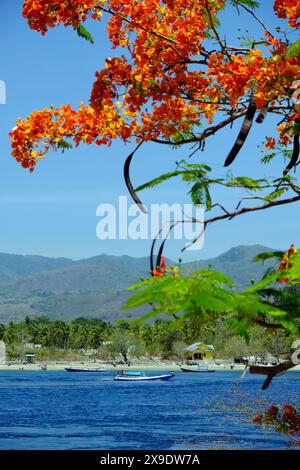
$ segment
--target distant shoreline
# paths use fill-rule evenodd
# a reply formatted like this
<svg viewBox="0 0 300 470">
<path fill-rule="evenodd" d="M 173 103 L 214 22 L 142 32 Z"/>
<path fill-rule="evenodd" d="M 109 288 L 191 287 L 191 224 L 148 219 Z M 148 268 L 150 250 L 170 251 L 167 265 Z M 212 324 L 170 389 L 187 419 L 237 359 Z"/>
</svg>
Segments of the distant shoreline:
<svg viewBox="0 0 300 470">
<path fill-rule="evenodd" d="M 111 364 L 100 363 L 96 363 L 88 361 L 85 362 L 81 361 L 68 361 L 60 362 L 40 362 L 32 364 L 0 364 L 0 372 L 7 371 L 41 371 L 45 372 L 50 371 L 59 371 L 63 370 L 67 367 L 96 369 L 104 365 L 107 365 L 107 371 L 129 370 L 159 370 L 163 371 L 167 370 L 174 371 L 180 371 L 180 366 L 175 361 L 162 361 L 158 363 L 150 362 L 132 362 L 131 367 L 120 364 L 115 367 Z M 241 364 L 235 364 L 233 368 L 232 368 L 230 363 L 216 364 L 213 362 L 207 363 L 209 367 L 218 371 L 240 371 L 244 370 L 245 366 Z M 293 369 L 290 369 L 291 372 L 300 372 L 300 365 L 296 365 Z M 47 365 L 47 370 L 42 370 L 43 365 Z"/>
</svg>

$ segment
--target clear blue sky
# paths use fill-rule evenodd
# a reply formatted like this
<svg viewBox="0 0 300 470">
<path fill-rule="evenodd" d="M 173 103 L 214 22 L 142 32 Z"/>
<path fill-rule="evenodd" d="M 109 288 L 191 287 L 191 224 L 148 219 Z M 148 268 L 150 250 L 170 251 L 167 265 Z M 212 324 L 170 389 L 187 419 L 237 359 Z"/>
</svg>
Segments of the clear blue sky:
<svg viewBox="0 0 300 470">
<path fill-rule="evenodd" d="M 30 30 L 21 14 L 22 0 L 1 0 L 0 11 L 1 62 L 0 79 L 7 83 L 7 104 L 0 107 L 0 217 L 1 223 L 0 252 L 54 256 L 66 256 L 76 259 L 104 253 L 120 255 L 145 256 L 149 251 L 150 241 L 99 241 L 96 236 L 96 207 L 102 202 L 115 202 L 120 194 L 127 194 L 122 175 L 124 159 L 131 150 L 132 146 L 117 142 L 110 148 L 83 146 L 64 154 L 54 153 L 47 156 L 32 175 L 21 168 L 10 155 L 10 144 L 7 134 L 15 124 L 17 116 L 23 118 L 35 109 L 69 103 L 76 107 L 81 100 L 87 102 L 96 70 L 102 68 L 105 56 L 111 56 L 117 53 L 111 51 L 102 25 L 92 23 L 88 25 L 95 39 L 94 47 L 78 37 L 71 28 L 56 28 L 43 37 L 38 33 Z M 207 230 L 203 251 L 187 253 L 185 260 L 205 258 L 217 255 L 235 245 L 260 243 L 271 247 L 286 248 L 292 241 L 300 246 L 299 233 L 299 219 L 296 214 L 300 207 L 295 205 L 241 217 L 233 221 L 216 224 Z M 189 149 L 174 150 L 148 143 L 135 159 L 132 171 L 133 181 L 138 184 L 174 168 L 174 162 L 188 156 Z M 255 127 L 245 148 L 232 168 L 233 173 L 256 176 L 258 168 L 260 175 L 277 175 L 283 163 L 260 169 L 257 145 L 265 135 L 271 135 L 276 120 L 270 116 L 264 125 Z M 235 139 L 238 127 L 212 138 L 207 144 L 205 152 L 197 155 L 194 160 L 209 163 L 213 160 L 217 175 L 225 175 L 224 158 Z M 155 190 L 145 192 L 143 198 L 146 204 L 153 202 L 182 202 L 187 201 L 183 184 L 175 180 Z M 168 244 L 167 255 L 174 259 L 178 259 L 181 243 Z M 223 21 L 228 30 L 228 37 L 233 30 L 233 16 L 227 13 Z M 271 2 L 266 2 L 261 14 L 266 20 L 272 17 Z M 234 207 L 236 201 L 229 192 L 221 198 L 228 207 Z M 248 26 L 244 19 L 240 19 L 242 27 Z M 276 19 L 272 26 L 283 22 Z"/>
</svg>

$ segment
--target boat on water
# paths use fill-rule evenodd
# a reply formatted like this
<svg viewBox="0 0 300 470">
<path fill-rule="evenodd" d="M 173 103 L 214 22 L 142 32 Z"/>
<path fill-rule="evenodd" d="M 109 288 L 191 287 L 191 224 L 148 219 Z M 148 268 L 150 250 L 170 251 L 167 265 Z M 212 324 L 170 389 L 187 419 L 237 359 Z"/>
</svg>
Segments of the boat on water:
<svg viewBox="0 0 300 470">
<path fill-rule="evenodd" d="M 104 372 L 108 370 L 107 367 L 103 366 L 104 367 L 96 368 L 82 368 L 68 367 L 64 369 L 68 372 Z"/>
<path fill-rule="evenodd" d="M 204 373 L 211 372 L 215 372 L 215 369 L 211 369 L 207 364 L 203 365 L 197 364 L 199 365 L 184 365 L 180 366 L 181 370 L 184 372 L 196 372 L 200 373 L 200 372 Z"/>
<path fill-rule="evenodd" d="M 173 372 L 166 374 L 159 375 L 153 376 L 147 376 L 144 372 L 136 371 L 121 371 L 115 376 L 114 380 L 117 381 L 125 381 L 129 382 L 138 381 L 155 381 L 160 380 L 165 381 L 170 379 L 175 376 L 175 373 Z"/>
</svg>

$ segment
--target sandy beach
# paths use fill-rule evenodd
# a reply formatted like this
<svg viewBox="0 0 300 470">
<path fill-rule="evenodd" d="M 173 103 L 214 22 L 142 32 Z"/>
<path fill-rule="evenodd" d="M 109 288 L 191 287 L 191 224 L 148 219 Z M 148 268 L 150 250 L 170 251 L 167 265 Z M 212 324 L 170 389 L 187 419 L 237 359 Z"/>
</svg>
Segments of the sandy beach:
<svg viewBox="0 0 300 470">
<path fill-rule="evenodd" d="M 12 363 L 0 364 L 0 371 L 37 371 L 42 370 L 42 367 L 46 365 L 48 369 L 43 371 L 58 371 L 63 370 L 67 367 L 82 368 L 98 368 L 104 365 L 107 366 L 107 370 L 116 371 L 123 369 L 124 370 L 135 370 L 180 371 L 180 367 L 179 364 L 173 361 L 132 361 L 130 367 L 125 365 L 115 365 L 98 361 L 97 362 L 91 361 L 49 361 L 47 362 L 39 362 L 32 364 Z M 244 370 L 245 366 L 241 364 L 234 364 L 233 368 L 231 362 L 218 363 L 212 362 L 205 362 L 209 367 L 214 369 L 217 371 L 231 371 Z M 296 365 L 293 369 L 290 369 L 291 372 L 300 372 L 300 365 Z"/>
</svg>

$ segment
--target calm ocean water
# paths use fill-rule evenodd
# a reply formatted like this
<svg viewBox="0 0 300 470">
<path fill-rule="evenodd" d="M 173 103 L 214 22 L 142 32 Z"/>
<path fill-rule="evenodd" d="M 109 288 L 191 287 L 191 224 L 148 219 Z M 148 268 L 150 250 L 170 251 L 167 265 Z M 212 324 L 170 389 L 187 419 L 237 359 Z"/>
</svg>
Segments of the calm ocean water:
<svg viewBox="0 0 300 470">
<path fill-rule="evenodd" d="M 244 410 L 249 400 L 268 400 L 273 403 L 282 403 L 291 402 L 299 406 L 300 402 L 300 373 L 288 373 L 275 379 L 267 393 L 258 389 L 263 378 L 248 375 L 235 387 L 241 372 L 217 372 L 210 374 L 177 373 L 175 378 L 167 382 L 127 383 L 118 383 L 113 381 L 114 372 L 107 372 L 96 374 L 43 371 L 39 372 L 14 371 L 0 372 L 0 449 L 107 449 L 112 450 L 123 449 L 147 449 L 151 450 L 170 449 L 284 449 L 287 442 L 283 436 L 270 431 L 263 431 L 249 423 L 236 409 Z"/>
</svg>

